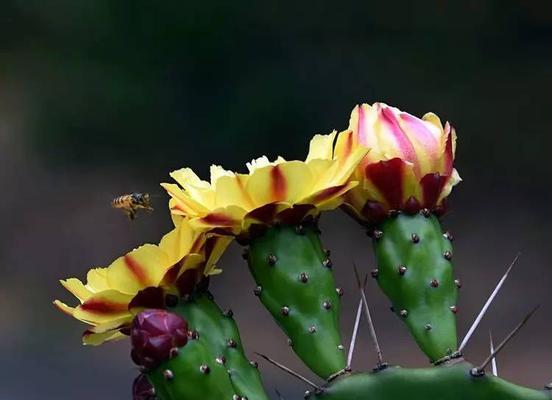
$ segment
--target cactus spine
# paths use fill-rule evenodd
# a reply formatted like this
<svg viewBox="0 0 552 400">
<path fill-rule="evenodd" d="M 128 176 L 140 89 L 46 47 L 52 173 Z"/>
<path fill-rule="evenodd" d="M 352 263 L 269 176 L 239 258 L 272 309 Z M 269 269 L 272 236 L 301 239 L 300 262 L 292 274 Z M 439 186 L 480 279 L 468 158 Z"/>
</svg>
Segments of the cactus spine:
<svg viewBox="0 0 552 400">
<path fill-rule="evenodd" d="M 311 370 L 321 377 L 326 378 L 345 368 L 345 358 L 339 331 L 339 315 L 340 303 L 338 291 L 336 291 L 332 270 L 332 265 L 327 253 L 322 249 L 318 228 L 313 225 L 300 225 L 296 226 L 282 225 L 270 228 L 262 235 L 251 239 L 248 255 L 249 266 L 257 285 L 255 293 L 289 338 L 292 348 Z"/>
<path fill-rule="evenodd" d="M 456 311 L 457 285 L 453 276 L 452 261 L 452 245 L 450 235 L 442 233 L 440 224 L 437 218 L 427 212 L 411 215 L 402 213 L 387 218 L 373 230 L 372 238 L 378 267 L 373 274 L 381 288 L 391 301 L 394 312 L 403 320 L 423 352 L 434 362 L 451 355 L 457 348 L 456 323 L 455 315 Z"/>
</svg>

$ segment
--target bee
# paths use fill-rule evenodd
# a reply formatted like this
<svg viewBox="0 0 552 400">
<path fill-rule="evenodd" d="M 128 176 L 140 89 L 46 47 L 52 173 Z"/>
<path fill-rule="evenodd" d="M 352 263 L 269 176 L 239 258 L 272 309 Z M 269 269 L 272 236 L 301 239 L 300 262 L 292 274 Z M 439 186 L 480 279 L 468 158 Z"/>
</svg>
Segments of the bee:
<svg viewBox="0 0 552 400">
<path fill-rule="evenodd" d="M 150 204 L 150 195 L 147 193 L 132 193 L 128 194 L 122 195 L 112 200 L 111 204 L 113 208 L 115 208 L 123 210 L 130 220 L 134 220 L 139 209 L 143 209 L 149 212 L 154 211 Z"/>
</svg>

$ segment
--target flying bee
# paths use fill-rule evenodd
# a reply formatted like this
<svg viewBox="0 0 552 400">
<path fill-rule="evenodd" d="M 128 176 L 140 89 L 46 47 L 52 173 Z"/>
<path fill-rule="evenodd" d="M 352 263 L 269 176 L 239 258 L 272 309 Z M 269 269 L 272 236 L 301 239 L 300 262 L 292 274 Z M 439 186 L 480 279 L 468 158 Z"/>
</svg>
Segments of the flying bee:
<svg viewBox="0 0 552 400">
<path fill-rule="evenodd" d="M 133 193 L 129 194 L 122 195 L 112 200 L 111 204 L 113 208 L 115 208 L 123 210 L 130 220 L 134 220 L 139 209 L 143 209 L 149 212 L 153 211 L 150 202 L 150 195 L 147 193 Z"/>
</svg>

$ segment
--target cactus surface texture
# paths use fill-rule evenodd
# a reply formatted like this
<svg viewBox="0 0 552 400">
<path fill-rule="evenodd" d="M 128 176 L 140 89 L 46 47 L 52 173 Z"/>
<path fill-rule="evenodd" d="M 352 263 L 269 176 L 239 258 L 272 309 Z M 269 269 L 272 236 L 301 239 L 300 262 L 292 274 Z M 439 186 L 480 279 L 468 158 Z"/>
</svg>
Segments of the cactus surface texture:
<svg viewBox="0 0 552 400">
<path fill-rule="evenodd" d="M 380 287 L 391 301 L 393 311 L 403 320 L 423 352 L 434 362 L 453 353 L 457 347 L 456 322 L 455 315 L 456 311 L 457 287 L 453 274 L 452 261 L 452 244 L 447 234 L 443 234 L 439 220 L 434 215 L 421 213 L 413 215 L 401 214 L 386 218 L 373 232 L 373 242 L 378 268 L 374 274 Z"/>
<path fill-rule="evenodd" d="M 414 369 L 391 367 L 376 373 L 360 373 L 342 377 L 338 379 L 318 394 L 313 394 L 310 398 L 320 400 L 416 400 L 428 399 L 451 400 L 548 400 L 552 398 L 552 391 L 538 391 L 518 386 L 496 377 L 487 375 L 476 377 L 470 376 L 470 371 L 474 366 L 465 362 L 461 362 L 454 365 L 431 368 Z"/>
<path fill-rule="evenodd" d="M 265 307 L 267 308 L 288 337 L 290 345 L 296 353 L 310 369 L 322 378 L 326 378 L 345 368 L 345 357 L 339 329 L 340 296 L 336 290 L 332 269 L 332 265 L 327 253 L 323 250 L 317 228 L 313 225 L 288 226 L 283 225 L 268 229 L 264 234 L 251 240 L 248 259 L 251 272 L 257 284 L 256 293 Z"/>
<path fill-rule="evenodd" d="M 198 340 L 204 342 L 213 356 L 208 365 L 214 363 L 225 366 L 234 389 L 234 394 L 250 399 L 267 400 L 268 398 L 264 391 L 260 375 L 255 363 L 250 362 L 245 355 L 238 329 L 231 310 L 223 311 L 218 307 L 209 293 L 199 293 L 187 301 L 183 301 L 172 310 L 183 317 L 188 323 L 192 332 L 192 336 L 196 336 Z"/>
</svg>

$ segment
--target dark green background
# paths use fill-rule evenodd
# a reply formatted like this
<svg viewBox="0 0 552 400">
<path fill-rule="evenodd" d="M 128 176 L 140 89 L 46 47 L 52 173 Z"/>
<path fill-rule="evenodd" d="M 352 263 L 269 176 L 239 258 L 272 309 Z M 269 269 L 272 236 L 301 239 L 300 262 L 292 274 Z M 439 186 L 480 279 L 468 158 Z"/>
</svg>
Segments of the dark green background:
<svg viewBox="0 0 552 400">
<path fill-rule="evenodd" d="M 311 134 L 346 128 L 350 110 L 358 102 L 385 101 L 419 116 L 430 110 L 454 124 L 459 132 L 457 166 L 464 181 L 455 189 L 446 225 L 456 233 L 456 269 L 465 283 L 458 308 L 461 337 L 505 266 L 519 250 L 523 252 L 519 266 L 467 354 L 474 362 L 484 359 L 489 326 L 500 338 L 535 302 L 545 304 L 523 334 L 499 358 L 501 375 L 527 385 L 539 386 L 552 379 L 549 316 L 552 312 L 550 245 L 551 166 L 550 97 L 552 90 L 552 8 L 547 1 L 482 0 L 452 1 L 277 2 L 5 0 L 0 3 L 0 205 L 0 399 L 125 399 L 135 370 L 127 358 L 128 343 L 111 344 L 95 350 L 79 347 L 79 334 L 83 327 L 55 311 L 50 301 L 57 296 L 69 300 L 55 279 L 75 275 L 82 278 L 89 267 L 107 265 L 111 260 L 145 241 L 155 242 L 170 225 L 163 194 L 158 185 L 172 169 L 190 165 L 205 177 L 212 162 L 243 171 L 245 162 L 260 155 L 304 158 Z M 249 290 L 254 285 L 234 246 L 220 263 L 226 272 L 212 286 L 223 306 L 233 306 L 248 349 L 269 353 L 297 369 L 303 368 L 287 348 L 285 340 Z M 369 268 L 374 267 L 369 244 L 361 229 L 338 211 L 323 219 L 324 240 L 333 251 L 338 283 L 345 287 L 343 327 L 348 341 L 357 298 L 350 266 L 353 260 Z M 388 309 L 387 301 L 372 282 L 368 291 L 384 353 L 392 364 L 425 365 L 426 361 Z M 157 212 L 131 224 L 108 206 L 111 197 L 134 189 L 162 196 L 154 199 Z M 301 398 L 303 386 L 263 364 L 268 390 L 278 386 L 288 399 Z M 375 358 L 365 329 L 355 364 L 359 369 L 372 367 Z"/>
</svg>

